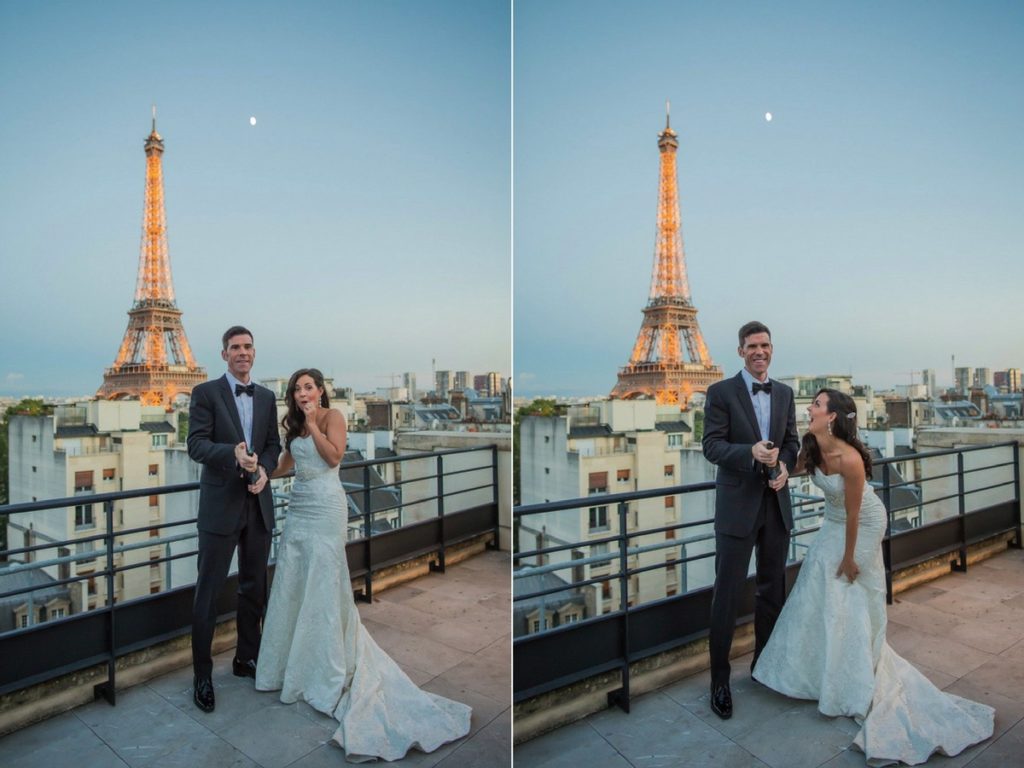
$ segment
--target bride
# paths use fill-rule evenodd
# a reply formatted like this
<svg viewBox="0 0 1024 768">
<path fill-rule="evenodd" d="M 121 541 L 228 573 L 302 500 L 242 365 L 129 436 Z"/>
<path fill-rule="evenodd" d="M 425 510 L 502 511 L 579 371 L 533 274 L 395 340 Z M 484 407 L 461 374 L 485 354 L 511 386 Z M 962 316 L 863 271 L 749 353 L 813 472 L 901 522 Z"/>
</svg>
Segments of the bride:
<svg viewBox="0 0 1024 768">
<path fill-rule="evenodd" d="M 856 407 L 850 396 L 832 389 L 821 389 L 809 407 L 810 423 L 795 470 L 806 470 L 825 496 L 824 521 L 804 560 L 796 582 L 768 642 L 752 672 L 754 679 L 790 697 L 817 700 L 819 710 L 827 716 L 852 716 L 862 727 L 852 743 L 864 752 L 871 766 L 901 762 L 912 765 L 925 762 L 934 751 L 951 756 L 993 735 L 994 709 L 940 690 L 886 643 L 886 588 L 881 546 L 886 527 L 886 509 L 865 479 L 870 476 L 871 457 L 857 436 Z"/>
<path fill-rule="evenodd" d="M 291 704 L 301 699 L 339 722 L 332 739 L 343 748 L 349 761 L 401 759 L 413 746 L 427 752 L 469 733 L 471 708 L 419 689 L 363 628 L 353 598 L 345 551 L 348 507 L 337 469 L 346 447 L 346 423 L 341 413 L 330 408 L 322 375 L 317 369 L 300 369 L 291 376 L 286 394 L 287 413 L 283 420 L 286 448 L 272 477 L 296 470 L 264 627 L 256 671 L 256 689 L 281 691 L 280 701 Z"/>
</svg>

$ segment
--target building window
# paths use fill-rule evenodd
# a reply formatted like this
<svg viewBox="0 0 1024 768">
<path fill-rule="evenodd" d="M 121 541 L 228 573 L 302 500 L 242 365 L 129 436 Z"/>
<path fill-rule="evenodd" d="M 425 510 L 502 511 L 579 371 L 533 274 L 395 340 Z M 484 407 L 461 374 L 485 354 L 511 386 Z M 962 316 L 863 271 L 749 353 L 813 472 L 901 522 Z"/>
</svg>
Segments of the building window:
<svg viewBox="0 0 1024 768">
<path fill-rule="evenodd" d="M 609 526 L 608 521 L 608 506 L 601 506 L 599 507 L 591 507 L 589 510 L 589 528 L 591 532 L 597 531 L 608 530 Z"/>
<path fill-rule="evenodd" d="M 148 475 L 152 477 L 158 475 L 158 464 L 150 464 L 148 470 Z"/>
<path fill-rule="evenodd" d="M 89 541 L 85 542 L 76 542 L 75 549 L 76 555 L 83 555 L 95 552 L 97 542 L 93 541 Z M 95 563 L 95 557 L 76 559 L 77 564 L 80 566 Z"/>
<path fill-rule="evenodd" d="M 574 612 L 565 615 L 562 620 L 562 624 L 568 624 L 577 623 L 579 620 L 579 614 Z"/>
<path fill-rule="evenodd" d="M 546 467 L 544 469 L 545 474 L 550 474 L 550 468 Z"/>
<path fill-rule="evenodd" d="M 675 529 L 670 529 L 665 532 L 665 538 L 668 540 L 676 538 L 676 533 Z"/>
<path fill-rule="evenodd" d="M 102 470 L 102 477 L 104 481 L 111 481 L 115 479 L 115 469 L 111 468 L 106 468 Z"/>
<path fill-rule="evenodd" d="M 666 588 L 666 597 L 676 596 L 677 592 L 677 586 L 673 585 Z"/>
<path fill-rule="evenodd" d="M 675 496 L 665 496 L 664 499 L 664 507 L 667 509 L 675 509 Z"/>
<path fill-rule="evenodd" d="M 669 478 L 674 477 L 674 465 L 664 465 L 664 477 Z"/>
<path fill-rule="evenodd" d="M 160 591 L 160 585 L 158 584 L 153 584 L 150 588 L 150 594 L 158 594 Z"/>
<path fill-rule="evenodd" d="M 65 608 L 61 607 L 59 608 L 55 608 L 51 610 L 50 618 L 53 619 L 65 618 Z"/>
<path fill-rule="evenodd" d="M 37 437 L 36 435 L 32 435 L 32 441 L 33 443 L 37 442 Z"/>
<path fill-rule="evenodd" d="M 544 440 L 545 443 L 549 443 L 550 441 L 550 436 L 545 435 Z"/>
<path fill-rule="evenodd" d="M 86 471 L 75 471 L 74 492 L 88 492 L 93 490 L 94 486 L 94 471 L 90 470 Z"/>
<path fill-rule="evenodd" d="M 612 596 L 611 582 L 606 580 L 601 585 L 602 598 L 605 600 L 610 600 Z"/>
<path fill-rule="evenodd" d="M 149 507 L 155 507 L 159 506 L 159 495 L 149 495 Z"/>
<path fill-rule="evenodd" d="M 608 472 L 591 472 L 588 478 L 588 494 L 605 493 L 608 491 Z"/>
<path fill-rule="evenodd" d="M 27 614 L 20 615 L 20 627 L 25 629 L 28 625 L 28 618 Z"/>
<path fill-rule="evenodd" d="M 93 596 L 97 594 L 97 590 L 96 581 L 94 577 L 88 579 L 87 589 L 87 593 L 89 596 Z"/>
<path fill-rule="evenodd" d="M 669 434 L 667 444 L 669 448 L 678 448 L 682 446 L 682 434 Z"/>
<path fill-rule="evenodd" d="M 37 472 L 37 468 L 34 464 L 31 468 L 32 473 L 36 473 Z"/>
<path fill-rule="evenodd" d="M 622 483 L 627 483 L 630 479 L 630 469 L 618 469 L 617 472 L 617 482 Z"/>
<path fill-rule="evenodd" d="M 149 532 L 149 537 L 152 538 L 158 538 L 159 536 L 159 529 L 155 528 L 151 528 Z"/>
<path fill-rule="evenodd" d="M 95 526 L 95 522 L 93 514 L 93 504 L 75 505 L 75 525 L 76 529 L 81 528 L 91 528 Z"/>
<path fill-rule="evenodd" d="M 151 442 L 152 447 L 166 447 L 167 443 L 167 434 L 153 434 Z"/>
<path fill-rule="evenodd" d="M 531 633 L 535 633 L 539 632 L 540 628 L 540 624 L 539 620 L 535 619 L 531 621 Z"/>
</svg>

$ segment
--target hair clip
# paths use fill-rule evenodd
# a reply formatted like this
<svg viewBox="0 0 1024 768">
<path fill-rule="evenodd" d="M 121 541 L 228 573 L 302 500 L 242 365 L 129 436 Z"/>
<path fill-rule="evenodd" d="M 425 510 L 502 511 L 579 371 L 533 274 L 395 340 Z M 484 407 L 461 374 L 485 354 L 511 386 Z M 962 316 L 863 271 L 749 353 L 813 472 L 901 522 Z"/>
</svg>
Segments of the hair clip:
<svg viewBox="0 0 1024 768">
<path fill-rule="evenodd" d="M 855 412 L 851 412 L 846 415 L 847 420 L 848 419 L 854 419 L 856 418 L 856 414 Z"/>
</svg>

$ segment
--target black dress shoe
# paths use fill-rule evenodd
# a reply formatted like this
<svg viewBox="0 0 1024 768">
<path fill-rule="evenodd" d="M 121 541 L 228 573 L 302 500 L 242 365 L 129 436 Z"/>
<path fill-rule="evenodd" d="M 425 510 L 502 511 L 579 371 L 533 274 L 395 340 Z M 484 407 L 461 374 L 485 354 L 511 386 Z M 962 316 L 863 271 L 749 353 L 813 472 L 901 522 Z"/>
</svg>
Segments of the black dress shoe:
<svg viewBox="0 0 1024 768">
<path fill-rule="evenodd" d="M 727 684 L 722 684 L 716 685 L 712 684 L 711 691 L 710 702 L 711 710 L 722 719 L 729 719 L 732 715 L 733 708 L 730 689 Z"/>
<path fill-rule="evenodd" d="M 247 677 L 256 678 L 257 660 L 249 660 L 243 661 L 237 658 L 233 658 L 232 665 L 233 675 L 240 677 Z"/>
<path fill-rule="evenodd" d="M 201 677 L 196 676 L 194 679 L 194 692 L 193 699 L 196 706 L 204 712 L 212 712 L 215 707 L 215 700 L 214 689 L 210 677 Z"/>
</svg>

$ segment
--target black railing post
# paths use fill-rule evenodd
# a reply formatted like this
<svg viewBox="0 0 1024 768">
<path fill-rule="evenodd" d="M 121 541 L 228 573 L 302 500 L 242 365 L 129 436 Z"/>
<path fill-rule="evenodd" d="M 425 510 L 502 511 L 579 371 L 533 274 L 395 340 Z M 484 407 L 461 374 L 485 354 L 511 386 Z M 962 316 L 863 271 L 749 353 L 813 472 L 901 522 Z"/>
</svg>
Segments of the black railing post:
<svg viewBox="0 0 1024 768">
<path fill-rule="evenodd" d="M 492 473 L 492 501 L 495 511 L 493 541 L 486 546 L 490 549 L 496 550 L 500 548 L 500 510 L 498 448 L 497 444 L 491 445 Z"/>
<path fill-rule="evenodd" d="M 883 541 L 883 557 L 886 585 L 886 598 L 887 604 L 893 604 L 892 569 L 892 546 L 891 542 L 892 526 L 890 475 L 890 464 L 882 464 L 883 500 L 886 511 L 886 529 Z"/>
<path fill-rule="evenodd" d="M 959 560 L 954 562 L 951 567 L 953 571 L 967 572 L 966 516 L 966 507 L 964 473 L 964 461 L 962 452 L 957 452 L 958 499 L 959 533 L 960 542 L 959 553 Z"/>
<path fill-rule="evenodd" d="M 363 525 L 366 572 L 363 579 L 364 587 L 360 600 L 372 604 L 372 577 L 373 571 L 372 548 L 372 520 L 371 505 L 372 501 L 370 479 L 370 466 L 363 466 Z M 347 539 L 347 526 L 346 528 L 346 541 Z"/>
<path fill-rule="evenodd" d="M 445 572 L 445 534 L 444 501 L 443 462 L 443 456 L 439 454 L 436 458 L 437 462 L 436 467 L 437 472 L 436 483 L 437 509 L 439 532 L 438 555 L 436 561 L 431 561 L 429 565 L 429 570 L 442 573 Z"/>
<path fill-rule="evenodd" d="M 1012 446 L 1013 460 L 1014 486 L 1014 501 L 1016 528 L 1016 537 L 1010 544 L 1013 548 L 1021 549 L 1024 542 L 1024 537 L 1022 537 L 1021 492 L 1019 443 L 1015 442 Z"/>
<path fill-rule="evenodd" d="M 104 506 L 106 533 L 104 540 L 106 548 L 106 564 L 105 571 L 107 621 L 107 681 L 94 685 L 94 699 L 102 697 L 112 706 L 116 705 L 116 626 L 115 617 L 116 603 L 114 589 L 114 570 L 113 551 L 114 547 L 113 524 L 113 501 L 105 501 Z"/>
<path fill-rule="evenodd" d="M 616 705 L 628 714 L 630 710 L 630 653 L 629 630 L 629 580 L 628 557 L 628 533 L 627 528 L 628 502 L 622 500 L 618 505 L 618 516 L 619 532 L 618 539 L 620 572 L 619 576 L 620 590 L 621 632 L 620 630 L 622 666 L 622 688 L 608 692 L 608 706 Z"/>
</svg>

